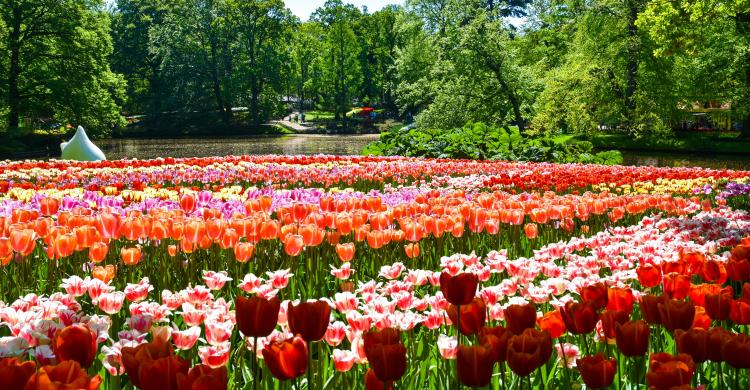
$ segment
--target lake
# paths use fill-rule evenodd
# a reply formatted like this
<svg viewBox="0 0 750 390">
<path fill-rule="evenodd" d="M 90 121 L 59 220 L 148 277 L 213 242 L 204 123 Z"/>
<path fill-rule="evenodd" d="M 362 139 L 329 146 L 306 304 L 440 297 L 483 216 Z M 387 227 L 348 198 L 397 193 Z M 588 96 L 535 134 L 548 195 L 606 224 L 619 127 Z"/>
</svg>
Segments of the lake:
<svg viewBox="0 0 750 390">
<path fill-rule="evenodd" d="M 200 157 L 249 154 L 285 154 L 289 155 L 302 154 L 360 155 L 364 147 L 378 138 L 377 134 L 357 135 L 299 135 L 258 137 L 161 139 L 115 139 L 95 141 L 109 159 L 135 158 L 146 159 L 161 157 Z M 696 154 L 653 152 L 637 152 L 625 151 L 623 154 L 626 165 L 674 167 L 681 166 L 698 166 L 710 168 L 737 169 L 750 170 L 750 156 Z"/>
</svg>

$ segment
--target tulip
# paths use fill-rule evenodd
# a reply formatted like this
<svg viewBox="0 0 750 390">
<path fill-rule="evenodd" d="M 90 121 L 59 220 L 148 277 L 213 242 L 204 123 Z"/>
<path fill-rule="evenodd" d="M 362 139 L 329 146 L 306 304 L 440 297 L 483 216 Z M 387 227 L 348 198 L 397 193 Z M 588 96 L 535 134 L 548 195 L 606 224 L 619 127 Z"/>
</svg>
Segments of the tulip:
<svg viewBox="0 0 750 390">
<path fill-rule="evenodd" d="M 608 298 L 607 309 L 610 310 L 621 311 L 626 311 L 629 315 L 632 311 L 635 298 L 630 288 L 610 288 L 607 290 Z"/>
<path fill-rule="evenodd" d="M 483 327 L 479 334 L 478 338 L 479 344 L 490 346 L 493 353 L 493 361 L 498 362 L 504 362 L 507 358 L 507 346 L 510 339 L 513 335 L 511 332 L 501 326 L 494 327 Z"/>
<path fill-rule="evenodd" d="M 228 383 L 228 375 L 226 366 L 222 366 L 218 368 L 214 368 L 204 365 L 198 365 L 191 368 L 187 375 L 181 373 L 177 375 L 178 390 L 202 390 L 207 389 L 226 390 Z"/>
<path fill-rule="evenodd" d="M 690 356 L 686 354 L 680 354 L 676 356 L 666 353 L 657 353 L 651 355 L 650 359 L 649 372 L 645 375 L 649 388 L 657 390 L 668 389 L 690 384 L 695 368 L 695 364 Z"/>
<path fill-rule="evenodd" d="M 548 312 L 541 317 L 537 319 L 537 324 L 539 328 L 548 332 L 553 339 L 556 339 L 562 336 L 566 332 L 565 324 L 563 321 L 562 316 L 559 310 L 553 310 Z"/>
<path fill-rule="evenodd" d="M 663 281 L 664 294 L 669 298 L 679 300 L 683 299 L 687 296 L 691 286 L 690 278 L 689 276 L 673 272 L 665 275 Z"/>
<path fill-rule="evenodd" d="M 742 325 L 746 325 L 750 324 L 750 299 L 746 298 L 739 298 L 739 299 L 731 301 L 730 308 L 730 313 L 729 317 L 735 324 Z"/>
<path fill-rule="evenodd" d="M 97 375 L 89 377 L 85 370 L 75 360 L 68 360 L 60 363 L 54 366 L 43 366 L 36 374 L 32 375 L 28 382 L 26 383 L 25 390 L 57 390 L 59 389 L 94 390 L 98 389 L 102 381 L 101 377 Z"/>
<path fill-rule="evenodd" d="M 307 368 L 308 361 L 307 352 L 307 346 L 303 340 L 299 337 L 295 337 L 287 340 L 274 342 L 266 345 L 262 352 L 263 357 L 272 375 L 278 379 L 283 380 L 287 380 L 296 378 L 304 374 Z"/>
<path fill-rule="evenodd" d="M 22 390 L 31 377 L 36 373 L 36 363 L 32 361 L 21 362 L 16 358 L 2 358 L 0 361 L 0 389 L 15 390 Z"/>
<path fill-rule="evenodd" d="M 614 359 L 606 359 L 602 353 L 597 353 L 596 355 L 586 357 L 578 358 L 576 362 L 577 367 L 585 384 L 589 388 L 596 389 L 608 387 L 612 384 L 617 368 L 617 361 Z"/>
<path fill-rule="evenodd" d="M 741 369 L 744 368 L 750 368 L 750 336 L 741 333 L 734 335 L 725 342 L 722 346 L 722 356 L 723 360 L 733 367 Z"/>
<path fill-rule="evenodd" d="M 378 379 L 373 369 L 371 368 L 367 370 L 365 377 L 365 390 L 393 390 L 393 383 L 387 382 L 383 382 Z"/>
<path fill-rule="evenodd" d="M 319 341 L 324 337 L 330 322 L 331 307 L 322 299 L 317 301 L 303 302 L 295 306 L 294 304 L 290 302 L 287 311 L 287 315 L 290 331 L 294 334 L 299 334 L 305 342 Z"/>
<path fill-rule="evenodd" d="M 537 319 L 536 306 L 533 302 L 523 305 L 509 305 L 504 311 L 507 328 L 512 333 L 515 335 L 521 334 L 526 329 L 534 328 Z"/>
<path fill-rule="evenodd" d="M 140 247 L 133 247 L 129 248 L 121 248 L 121 256 L 122 260 L 125 265 L 136 265 L 140 262 L 141 258 L 141 251 Z"/>
<path fill-rule="evenodd" d="M 478 283 L 478 277 L 472 273 L 461 273 L 455 276 L 451 276 L 447 271 L 440 274 L 440 288 L 446 300 L 452 304 L 457 305 L 465 305 L 471 303 L 475 296 Z"/>
<path fill-rule="evenodd" d="M 406 348 L 401 342 L 399 332 L 392 328 L 386 328 L 380 331 L 376 330 L 368 332 L 363 335 L 364 351 L 370 366 L 379 380 L 387 383 L 396 381 L 402 377 L 406 370 Z"/>
<path fill-rule="evenodd" d="M 86 327 L 82 325 L 71 325 L 57 332 L 54 339 L 53 348 L 56 356 L 60 362 L 71 360 L 78 362 L 82 367 L 87 368 L 91 366 L 97 354 L 97 335 Z"/>
<path fill-rule="evenodd" d="M 736 259 L 733 257 L 727 261 L 726 266 L 727 274 L 729 279 L 733 281 L 740 282 L 744 282 L 750 280 L 750 259 Z"/>
<path fill-rule="evenodd" d="M 539 331 L 532 329 L 528 329 L 519 335 L 515 335 L 509 340 L 507 354 L 507 364 L 515 374 L 523 377 L 528 375 L 546 362 L 552 354 L 552 339 L 546 331 Z"/>
<path fill-rule="evenodd" d="M 646 288 L 652 288 L 661 284 L 662 280 L 662 276 L 661 269 L 657 266 L 647 264 L 636 268 L 636 273 L 638 277 L 638 280 L 641 285 Z"/>
<path fill-rule="evenodd" d="M 647 323 L 642 320 L 632 320 L 622 324 L 615 324 L 615 333 L 616 345 L 623 355 L 628 357 L 643 356 L 647 352 L 650 333 L 650 329 Z"/>
<path fill-rule="evenodd" d="M 239 296 L 235 300 L 236 324 L 239 330 L 247 337 L 251 337 L 255 338 L 262 337 L 266 337 L 271 334 L 276 326 L 280 309 L 280 300 L 275 297 L 270 299 L 266 299 L 258 296 L 254 296 L 249 299 Z"/>
<path fill-rule="evenodd" d="M 151 386 L 148 382 L 153 379 L 151 376 L 159 377 L 164 375 L 163 379 L 176 386 L 176 376 L 178 372 L 187 373 L 189 366 L 189 362 L 183 361 L 181 358 L 173 356 L 173 350 L 170 344 L 161 339 L 156 339 L 149 343 L 142 344 L 136 347 L 126 347 L 122 348 L 122 364 L 131 382 L 138 388 L 146 389 L 140 385 Z M 143 375 L 144 368 L 147 364 L 149 368 L 147 375 Z M 158 390 L 172 389 L 170 387 L 165 386 Z M 164 360 L 155 366 L 154 362 Z M 159 387 L 147 387 L 150 389 L 156 389 Z M 160 379 L 157 385 L 162 383 Z"/>
<path fill-rule="evenodd" d="M 171 356 L 152 360 L 146 360 L 141 364 L 138 372 L 140 387 L 141 390 L 176 390 L 178 385 L 178 376 L 181 374 L 187 374 L 190 363 L 177 356 Z"/>
<path fill-rule="evenodd" d="M 724 362 L 723 353 L 724 344 L 732 340 L 734 334 L 726 329 L 719 327 L 709 329 L 708 334 L 708 359 L 713 362 Z"/>
<path fill-rule="evenodd" d="M 618 311 L 604 310 L 600 315 L 603 330 L 606 338 L 611 339 L 615 338 L 615 329 L 616 325 L 623 324 L 629 320 L 629 316 L 628 312 L 624 311 Z"/>
<path fill-rule="evenodd" d="M 582 288 L 580 293 L 582 302 L 588 304 L 596 310 L 602 309 L 607 306 L 609 293 L 606 286 L 602 283 L 597 283 Z"/>
<path fill-rule="evenodd" d="M 702 363 L 708 360 L 709 340 L 709 333 L 707 330 L 700 328 L 694 328 L 687 331 L 679 329 L 675 330 L 674 337 L 678 347 L 678 352 L 690 355 L 695 363 Z"/>
<path fill-rule="evenodd" d="M 349 243 L 341 244 L 337 244 L 335 248 L 337 253 L 339 257 L 342 262 L 347 262 L 351 261 L 354 256 L 355 252 L 355 248 L 354 243 Z"/>
<path fill-rule="evenodd" d="M 458 306 L 452 305 L 448 308 L 447 312 L 449 317 L 453 323 L 459 325 L 458 327 L 461 333 L 465 335 L 472 335 L 477 333 L 481 330 L 485 323 L 486 315 L 486 306 L 481 298 L 476 298 L 469 304 L 460 306 L 460 317 L 458 316 Z M 458 321 L 460 319 L 460 325 Z"/>
<path fill-rule="evenodd" d="M 663 303 L 659 303 L 658 308 L 662 324 L 668 331 L 673 332 L 677 329 L 687 330 L 691 328 L 695 317 L 695 307 L 692 302 L 669 299 Z"/>
<path fill-rule="evenodd" d="M 573 334 L 586 334 L 591 332 L 595 329 L 598 318 L 595 307 L 590 303 L 579 303 L 572 301 L 566 303 L 561 312 L 562 318 L 567 330 Z"/>
<path fill-rule="evenodd" d="M 494 363 L 495 361 L 491 347 L 482 345 L 470 346 L 459 345 L 456 359 L 457 375 L 460 382 L 464 385 L 474 387 L 482 387 L 486 386 L 490 383 L 492 376 Z"/>
<path fill-rule="evenodd" d="M 731 286 L 727 286 L 718 293 L 714 294 L 707 294 L 704 296 L 705 310 L 707 315 L 713 320 L 725 320 L 729 318 L 733 297 L 733 291 Z"/>
<path fill-rule="evenodd" d="M 640 305 L 642 314 L 645 320 L 650 324 L 661 324 L 661 316 L 659 312 L 658 305 L 666 301 L 667 299 L 664 295 L 658 296 L 652 295 L 648 295 L 642 295 L 640 298 Z"/>
</svg>

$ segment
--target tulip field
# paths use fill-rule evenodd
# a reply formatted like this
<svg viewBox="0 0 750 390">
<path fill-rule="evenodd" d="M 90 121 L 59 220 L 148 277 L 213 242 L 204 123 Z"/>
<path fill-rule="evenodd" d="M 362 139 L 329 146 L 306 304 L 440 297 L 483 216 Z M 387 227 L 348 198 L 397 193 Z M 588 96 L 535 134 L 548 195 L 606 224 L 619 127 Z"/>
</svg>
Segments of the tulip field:
<svg viewBox="0 0 750 390">
<path fill-rule="evenodd" d="M 495 389 L 747 389 L 750 381 L 750 172 L 693 168 L 668 168 L 327 156 L 253 156 L 89 162 L 33 161 L 0 163 L 0 389 L 418 389 L 456 389 L 464 387 Z"/>
</svg>

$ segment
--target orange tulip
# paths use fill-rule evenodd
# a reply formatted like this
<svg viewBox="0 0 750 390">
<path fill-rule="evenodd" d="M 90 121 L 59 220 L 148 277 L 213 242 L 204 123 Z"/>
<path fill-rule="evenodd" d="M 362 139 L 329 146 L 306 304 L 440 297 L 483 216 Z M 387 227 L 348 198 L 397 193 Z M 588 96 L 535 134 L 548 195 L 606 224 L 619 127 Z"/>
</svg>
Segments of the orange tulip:
<svg viewBox="0 0 750 390">
<path fill-rule="evenodd" d="M 354 243 L 349 243 L 341 244 L 337 244 L 335 248 L 338 255 L 341 261 L 346 262 L 351 261 L 355 253 L 355 247 Z"/>
<path fill-rule="evenodd" d="M 304 240 L 302 236 L 295 234 L 291 234 L 286 237 L 284 241 L 284 250 L 286 254 L 293 257 L 297 256 L 301 253 L 304 248 Z"/>
<path fill-rule="evenodd" d="M 234 250 L 235 258 L 241 263 L 248 262 L 253 255 L 255 247 L 252 243 L 240 242 L 235 245 Z"/>
<path fill-rule="evenodd" d="M 274 342 L 266 345 L 262 352 L 265 361 L 272 375 L 281 380 L 287 380 L 296 378 L 304 374 L 307 368 L 308 361 L 306 343 L 299 337 L 283 341 Z"/>
<path fill-rule="evenodd" d="M 140 247 L 133 247 L 129 248 L 121 248 L 121 258 L 124 264 L 130 266 L 137 265 L 140 261 L 142 256 Z"/>
<path fill-rule="evenodd" d="M 177 377 L 178 373 L 188 374 L 189 362 L 175 356 L 171 344 L 160 338 L 156 338 L 154 341 L 134 347 L 122 347 L 122 362 L 129 379 L 134 385 L 142 390 L 171 390 L 177 388 Z"/>
<path fill-rule="evenodd" d="M 104 266 L 95 266 L 92 272 L 92 277 L 93 277 L 102 281 L 105 283 L 109 283 L 114 277 L 116 272 L 116 267 L 113 265 L 108 265 Z"/>
<path fill-rule="evenodd" d="M 42 215 L 47 216 L 55 215 L 59 208 L 59 199 L 50 197 L 45 197 L 39 201 L 40 211 Z"/>
<path fill-rule="evenodd" d="M 565 333 L 566 329 L 559 310 L 552 310 L 537 319 L 536 322 L 540 329 L 547 331 L 553 339 L 559 338 Z"/>
<path fill-rule="evenodd" d="M 412 243 L 405 245 L 404 249 L 406 254 L 408 258 L 412 259 L 418 257 L 420 254 L 420 248 L 419 243 Z"/>
<path fill-rule="evenodd" d="M 50 365 L 42 367 L 36 374 L 32 375 L 28 382 L 26 383 L 25 390 L 74 390 L 94 390 L 98 389 L 102 381 L 101 377 L 97 375 L 89 377 L 86 371 L 80 366 L 78 362 L 70 360 L 62 362 L 54 366 Z"/>
<path fill-rule="evenodd" d="M 89 249 L 89 258 L 92 262 L 99 263 L 105 259 L 108 252 L 109 248 L 107 244 L 103 242 L 95 242 Z"/>
</svg>

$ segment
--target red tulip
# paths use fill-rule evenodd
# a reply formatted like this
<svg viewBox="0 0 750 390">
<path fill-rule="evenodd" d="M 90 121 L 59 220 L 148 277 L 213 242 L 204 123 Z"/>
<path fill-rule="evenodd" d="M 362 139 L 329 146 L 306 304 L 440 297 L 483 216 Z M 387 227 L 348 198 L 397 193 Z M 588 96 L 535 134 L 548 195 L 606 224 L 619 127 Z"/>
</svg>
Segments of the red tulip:
<svg viewBox="0 0 750 390">
<path fill-rule="evenodd" d="M 737 368 L 750 368 L 750 337 L 742 333 L 734 335 L 723 344 L 722 353 L 723 358 L 730 366 Z"/>
<path fill-rule="evenodd" d="M 639 282 L 643 287 L 648 288 L 652 288 L 661 284 L 662 280 L 662 274 L 661 270 L 658 266 L 647 264 L 636 268 L 636 272 L 638 277 Z"/>
<path fill-rule="evenodd" d="M 476 298 L 469 304 L 460 306 L 460 324 L 458 324 L 458 306 L 450 305 L 446 312 L 453 323 L 459 325 L 460 332 L 465 335 L 473 335 L 479 332 L 485 324 L 486 314 L 486 306 L 484 302 L 481 298 Z"/>
<path fill-rule="evenodd" d="M 703 265 L 701 272 L 701 276 L 704 281 L 722 284 L 722 283 L 726 282 L 728 275 L 726 268 L 723 263 L 721 263 L 715 260 L 707 260 Z"/>
<path fill-rule="evenodd" d="M 507 364 L 515 374 L 523 377 L 528 375 L 546 362 L 552 354 L 552 339 L 546 331 L 539 331 L 532 329 L 527 329 L 522 334 L 511 337 L 508 344 L 507 357 Z"/>
<path fill-rule="evenodd" d="M 733 291 L 731 286 L 727 286 L 719 291 L 718 293 L 711 293 L 704 295 L 705 311 L 710 318 L 714 320 L 725 320 L 729 318 L 732 300 L 733 300 Z"/>
<path fill-rule="evenodd" d="M 71 360 L 78 362 L 82 367 L 87 368 L 91 366 L 97 354 L 97 335 L 86 327 L 82 325 L 71 325 L 57 332 L 52 346 L 56 356 L 60 362 Z"/>
<path fill-rule="evenodd" d="M 320 300 L 318 301 L 304 302 L 295 306 L 290 302 L 288 306 L 287 314 L 290 331 L 294 334 L 299 334 L 303 340 L 308 342 L 321 340 L 327 331 L 330 320 L 331 309 L 327 302 Z"/>
<path fill-rule="evenodd" d="M 664 275 L 663 283 L 664 293 L 668 298 L 680 300 L 683 299 L 687 296 L 691 286 L 690 276 L 676 273 L 675 272 Z"/>
<path fill-rule="evenodd" d="M 171 390 L 176 388 L 176 375 L 181 372 L 187 374 L 190 362 L 184 361 L 179 357 L 175 357 L 173 349 L 170 344 L 161 339 L 156 339 L 149 343 L 142 344 L 136 347 L 128 347 L 122 348 L 122 362 L 129 379 L 137 387 L 141 389 L 148 389 Z M 148 370 L 144 369 L 148 365 Z"/>
<path fill-rule="evenodd" d="M 733 281 L 740 282 L 744 282 L 750 280 L 750 259 L 745 258 L 743 259 L 736 259 L 733 257 L 726 262 L 726 267 L 728 278 Z"/>
<path fill-rule="evenodd" d="M 177 375 L 178 387 L 179 390 L 226 390 L 228 383 L 228 375 L 226 365 L 215 369 L 205 365 L 198 365 L 193 367 L 192 367 L 187 375 L 181 373 Z"/>
<path fill-rule="evenodd" d="M 691 328 L 695 317 L 695 305 L 691 302 L 671 299 L 657 305 L 660 315 L 662 325 L 671 332 L 673 332 L 677 329 L 687 330 Z"/>
<path fill-rule="evenodd" d="M 681 329 L 675 330 L 674 337 L 678 347 L 678 352 L 690 355 L 695 363 L 702 363 L 708 360 L 709 342 L 709 333 L 707 330 L 700 328 L 695 328 L 687 331 L 679 330 Z"/>
<path fill-rule="evenodd" d="M 390 328 L 386 328 L 379 331 L 376 330 L 368 332 L 363 335 L 364 351 L 370 365 L 379 380 L 386 383 L 396 381 L 402 377 L 406 370 L 406 347 L 401 343 L 400 334 L 397 330 Z"/>
<path fill-rule="evenodd" d="M 720 362 L 724 361 L 723 352 L 724 345 L 732 339 L 734 335 L 732 332 L 720 327 L 710 328 L 708 332 L 708 359 L 713 362 Z"/>
<path fill-rule="evenodd" d="M 490 346 L 493 353 L 493 360 L 496 362 L 502 362 L 506 361 L 507 355 L 507 346 L 510 339 L 513 335 L 511 332 L 501 326 L 494 327 L 486 327 L 481 330 L 479 334 L 478 340 L 480 344 Z"/>
<path fill-rule="evenodd" d="M 597 283 L 582 288 L 580 293 L 582 302 L 588 304 L 596 310 L 602 309 L 607 306 L 608 300 L 608 291 L 606 286 L 602 283 Z"/>
<path fill-rule="evenodd" d="M 379 380 L 376 375 L 373 369 L 371 368 L 366 372 L 365 379 L 365 390 L 393 390 L 393 383 L 391 382 L 385 383 Z"/>
<path fill-rule="evenodd" d="M 651 354 L 649 372 L 645 375 L 649 388 L 657 390 L 668 389 L 690 384 L 695 368 L 695 364 L 690 356 L 686 354 L 680 354 L 676 356 L 666 353 Z"/>
<path fill-rule="evenodd" d="M 576 362 L 577 367 L 581 375 L 581 377 L 588 388 L 596 389 L 608 387 L 612 384 L 617 368 L 617 361 L 614 359 L 606 359 L 602 353 L 597 353 L 596 355 L 586 357 L 578 358 Z"/>
<path fill-rule="evenodd" d="M 32 361 L 21 362 L 16 358 L 2 358 L 0 361 L 0 389 L 15 390 L 22 390 L 31 377 L 36 373 L 36 363 Z"/>
<path fill-rule="evenodd" d="M 598 319 L 595 307 L 588 303 L 581 303 L 570 301 L 564 307 L 561 311 L 561 314 L 567 330 L 573 334 L 586 334 L 591 332 L 595 329 Z"/>
<path fill-rule="evenodd" d="M 532 301 L 524 305 L 517 305 L 519 304 L 509 305 L 504 311 L 504 315 L 508 330 L 515 335 L 521 334 L 524 330 L 532 328 L 535 326 L 537 317 L 536 310 L 536 306 Z"/>
<path fill-rule="evenodd" d="M 605 310 L 600 314 L 600 318 L 602 322 L 602 327 L 606 338 L 611 339 L 615 338 L 615 327 L 619 324 L 623 324 L 629 320 L 629 313 L 625 311 L 617 311 Z"/>
<path fill-rule="evenodd" d="M 494 362 L 494 355 L 491 347 L 482 345 L 470 346 L 459 345 L 456 357 L 457 363 L 457 372 L 459 381 L 466 386 L 477 387 L 482 387 L 487 386 L 490 382 L 492 377 Z"/>
<path fill-rule="evenodd" d="M 642 320 L 634 320 L 621 324 L 615 324 L 615 333 L 616 345 L 623 355 L 629 357 L 644 356 L 648 349 L 648 343 L 650 335 L 650 329 L 647 323 Z"/>
<path fill-rule="evenodd" d="M 443 295 L 447 301 L 455 305 L 465 305 L 471 303 L 475 296 L 478 283 L 478 277 L 472 273 L 461 273 L 455 276 L 451 276 L 448 272 L 443 272 L 440 276 L 440 288 Z"/>
<path fill-rule="evenodd" d="M 742 325 L 746 325 L 750 324 L 750 299 L 746 298 L 739 298 L 739 299 L 732 301 L 730 305 L 730 313 L 729 317 L 735 324 Z"/>
<path fill-rule="evenodd" d="M 239 296 L 235 299 L 236 319 L 236 324 L 238 329 L 247 337 L 266 337 L 271 334 L 273 330 L 276 326 L 280 309 L 280 302 L 277 297 L 266 299 L 258 296 L 254 296 L 249 299 Z"/>
<path fill-rule="evenodd" d="M 304 374 L 307 368 L 308 363 L 307 352 L 307 346 L 303 340 L 299 337 L 295 337 L 287 340 L 274 342 L 267 345 L 262 351 L 263 357 L 272 375 L 278 379 L 283 380 L 287 380 L 296 378 Z"/>
</svg>

